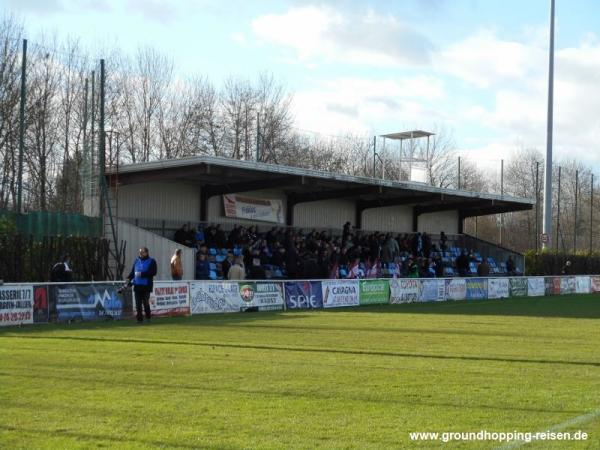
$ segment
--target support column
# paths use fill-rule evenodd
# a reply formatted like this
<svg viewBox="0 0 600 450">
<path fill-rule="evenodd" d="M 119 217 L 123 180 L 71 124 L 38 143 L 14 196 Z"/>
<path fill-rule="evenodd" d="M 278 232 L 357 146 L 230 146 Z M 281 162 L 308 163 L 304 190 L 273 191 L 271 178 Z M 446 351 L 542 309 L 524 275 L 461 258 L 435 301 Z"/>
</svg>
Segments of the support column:
<svg viewBox="0 0 600 450">
<path fill-rule="evenodd" d="M 416 207 L 413 207 L 413 214 L 412 219 L 413 224 L 412 226 L 412 230 L 414 233 L 418 232 L 418 218 L 420 214 L 418 212 Z"/>
<path fill-rule="evenodd" d="M 293 196 L 289 194 L 286 197 L 286 225 L 290 227 L 294 225 L 294 208 L 296 203 L 295 200 L 294 196 Z"/>
<path fill-rule="evenodd" d="M 203 222 L 207 222 L 208 198 L 209 200 L 208 189 L 206 186 L 201 186 L 200 199 L 200 221 Z"/>
</svg>

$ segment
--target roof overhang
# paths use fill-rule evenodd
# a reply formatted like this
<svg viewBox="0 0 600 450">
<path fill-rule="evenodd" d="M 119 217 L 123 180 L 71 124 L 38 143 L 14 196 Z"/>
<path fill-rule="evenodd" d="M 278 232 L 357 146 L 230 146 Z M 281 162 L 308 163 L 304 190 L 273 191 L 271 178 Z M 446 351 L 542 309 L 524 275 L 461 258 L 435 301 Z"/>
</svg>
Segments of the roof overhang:
<svg viewBox="0 0 600 450">
<path fill-rule="evenodd" d="M 210 156 L 198 156 L 187 158 L 132 164 L 119 167 L 118 173 L 114 170 L 107 171 L 106 176 L 110 186 L 155 182 L 193 183 L 202 187 L 207 197 L 218 195 L 266 189 L 281 189 L 287 194 L 288 201 L 295 204 L 314 201 L 342 198 L 356 200 L 358 209 L 366 209 L 402 205 L 414 205 L 416 214 L 422 214 L 453 210 L 457 210 L 462 217 L 469 217 L 532 209 L 536 201 L 509 196 L 441 188 L 415 182 L 383 180 L 332 173 L 322 171 Z"/>
</svg>

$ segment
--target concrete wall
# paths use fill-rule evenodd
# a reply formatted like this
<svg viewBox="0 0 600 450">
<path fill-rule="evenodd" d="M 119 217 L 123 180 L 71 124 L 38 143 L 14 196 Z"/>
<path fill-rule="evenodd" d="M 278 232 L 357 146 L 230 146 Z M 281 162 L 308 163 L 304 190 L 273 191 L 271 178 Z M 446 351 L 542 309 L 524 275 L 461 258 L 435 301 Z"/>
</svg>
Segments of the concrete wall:
<svg viewBox="0 0 600 450">
<path fill-rule="evenodd" d="M 296 205 L 294 211 L 294 226 L 306 228 L 333 228 L 341 230 L 346 222 L 350 222 L 353 226 L 355 223 L 355 205 L 354 201 L 341 199 L 339 200 L 327 200 L 304 203 Z"/>
<path fill-rule="evenodd" d="M 200 186 L 191 184 L 179 183 L 152 182 L 120 186 L 117 190 L 112 189 L 112 198 L 117 197 L 118 201 L 112 207 L 117 209 L 117 216 L 127 218 L 154 219 L 166 220 L 170 222 L 198 222 L 200 218 Z"/>
<path fill-rule="evenodd" d="M 413 205 L 403 205 L 401 206 L 394 206 L 370 209 L 364 210 L 362 218 L 362 230 L 379 231 L 402 232 L 412 232 L 412 223 Z"/>
<path fill-rule="evenodd" d="M 438 234 L 442 231 L 448 234 L 458 234 L 458 211 L 454 210 L 455 211 L 447 211 L 423 214 L 418 217 L 418 231 L 427 233 Z"/>
<path fill-rule="evenodd" d="M 158 235 L 122 221 L 118 220 L 116 224 L 118 231 L 118 239 L 126 242 L 125 267 L 124 274 L 125 278 L 129 273 L 136 258 L 140 247 L 148 247 L 150 256 L 156 260 L 158 273 L 154 280 L 171 280 L 170 265 L 170 260 L 176 249 L 181 247 L 182 251 L 182 260 L 184 273 L 183 280 L 194 279 L 195 273 L 195 252 L 191 249 L 159 236 Z M 111 241 L 113 237 L 107 236 Z"/>
</svg>

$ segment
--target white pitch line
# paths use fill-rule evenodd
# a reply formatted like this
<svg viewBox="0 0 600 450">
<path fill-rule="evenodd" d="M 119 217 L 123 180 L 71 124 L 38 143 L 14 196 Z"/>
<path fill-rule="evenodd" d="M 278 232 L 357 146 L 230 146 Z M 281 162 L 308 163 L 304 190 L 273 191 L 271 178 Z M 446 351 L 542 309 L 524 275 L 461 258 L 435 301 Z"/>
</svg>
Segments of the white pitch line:
<svg viewBox="0 0 600 450">
<path fill-rule="evenodd" d="M 573 426 L 585 424 L 590 422 L 600 417 L 600 409 L 598 409 L 589 413 L 575 417 L 559 424 L 558 424 L 539 432 L 542 433 L 549 431 L 552 432 L 557 432 Z M 503 446 L 498 448 L 498 450 L 506 450 L 518 448 L 531 443 L 538 442 L 538 441 L 533 439 L 529 442 L 523 441 L 513 441 Z"/>
</svg>

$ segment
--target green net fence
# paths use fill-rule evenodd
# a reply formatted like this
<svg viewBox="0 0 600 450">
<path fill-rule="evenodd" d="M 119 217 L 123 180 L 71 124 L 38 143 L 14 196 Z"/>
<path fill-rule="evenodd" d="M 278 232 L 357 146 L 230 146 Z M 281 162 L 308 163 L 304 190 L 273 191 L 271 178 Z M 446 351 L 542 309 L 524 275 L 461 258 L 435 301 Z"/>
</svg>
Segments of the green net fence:
<svg viewBox="0 0 600 450">
<path fill-rule="evenodd" d="M 33 212 L 25 214 L 16 214 L 12 212 L 4 211 L 0 211 L 0 220 L 1 224 L 0 228 L 7 230 L 11 229 L 22 235 L 32 236 L 38 238 L 49 236 L 76 236 L 101 237 L 103 233 L 101 218 L 90 217 L 72 213 L 48 212 Z"/>
</svg>

